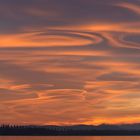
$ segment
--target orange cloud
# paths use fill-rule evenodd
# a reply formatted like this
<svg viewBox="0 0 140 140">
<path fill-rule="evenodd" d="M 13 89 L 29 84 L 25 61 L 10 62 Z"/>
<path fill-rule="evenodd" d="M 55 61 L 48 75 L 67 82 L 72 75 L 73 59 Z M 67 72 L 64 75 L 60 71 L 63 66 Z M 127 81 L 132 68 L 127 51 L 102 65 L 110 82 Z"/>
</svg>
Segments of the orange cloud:
<svg viewBox="0 0 140 140">
<path fill-rule="evenodd" d="M 119 6 L 127 9 L 139 15 L 140 15 L 140 6 L 135 4 L 124 2 L 116 4 L 116 6 Z"/>
<path fill-rule="evenodd" d="M 109 4 L 102 5 L 98 2 L 97 6 L 103 6 L 106 10 L 102 15 L 95 3 L 91 8 L 86 9 L 86 5 L 83 6 L 84 11 L 78 11 L 73 8 L 74 12 L 66 9 L 71 9 L 71 7 L 65 7 L 55 10 L 51 7 L 46 8 L 41 6 L 26 6 L 28 4 L 23 2 L 24 6 L 19 10 L 14 10 L 17 5 L 7 5 L 7 2 L 4 8 L 0 10 L 0 14 L 2 22 L 1 28 L 0 41 L 0 99 L 1 103 L 0 108 L 0 119 L 2 123 L 37 124 L 54 124 L 58 125 L 77 124 L 81 124 L 122 123 L 132 123 L 139 122 L 140 98 L 139 94 L 140 88 L 139 84 L 140 74 L 140 46 L 139 40 L 140 30 L 140 22 L 137 18 L 140 13 L 139 6 L 135 4 L 125 3 L 114 4 L 113 7 Z M 128 11 L 138 14 L 133 17 L 131 15 L 129 20 Z M 6 7 L 8 7 L 7 12 L 4 13 Z M 114 9 L 110 13 L 110 8 Z M 71 5 L 71 0 L 68 4 Z M 124 14 L 122 11 L 125 9 Z"/>
<path fill-rule="evenodd" d="M 0 35 L 1 40 L 0 42 L 0 46 L 3 47 L 42 47 L 40 46 L 49 47 L 55 47 L 60 46 L 58 47 L 75 46 L 82 46 L 92 44 L 92 41 L 88 39 L 85 38 L 81 35 L 80 34 L 75 37 L 65 35 L 49 35 L 39 32 L 41 33 L 22 33 L 16 34 Z"/>
</svg>

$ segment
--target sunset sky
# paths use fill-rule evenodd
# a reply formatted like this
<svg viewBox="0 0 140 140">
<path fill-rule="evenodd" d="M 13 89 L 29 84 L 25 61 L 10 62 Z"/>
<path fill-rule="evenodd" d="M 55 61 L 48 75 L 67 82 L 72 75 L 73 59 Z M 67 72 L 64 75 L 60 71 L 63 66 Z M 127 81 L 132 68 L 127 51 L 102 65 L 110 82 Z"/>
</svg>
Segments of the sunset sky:
<svg viewBox="0 0 140 140">
<path fill-rule="evenodd" d="M 104 123 L 110 124 L 131 123 L 140 123 L 140 0 L 0 0 L 0 124 L 8 123 L 13 124 L 32 124 L 43 125 L 50 124 L 55 125 L 90 124 L 96 125 Z"/>
</svg>

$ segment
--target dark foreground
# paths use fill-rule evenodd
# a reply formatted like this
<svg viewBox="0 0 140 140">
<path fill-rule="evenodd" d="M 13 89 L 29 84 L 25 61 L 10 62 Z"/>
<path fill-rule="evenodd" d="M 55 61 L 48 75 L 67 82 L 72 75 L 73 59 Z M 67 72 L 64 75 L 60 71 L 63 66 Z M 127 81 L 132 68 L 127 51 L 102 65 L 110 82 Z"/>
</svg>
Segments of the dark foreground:
<svg viewBox="0 0 140 140">
<path fill-rule="evenodd" d="M 44 130 L 40 131 L 41 130 L 34 131 L 30 130 L 24 131 L 15 130 L 9 131 L 6 130 L 4 133 L 4 131 L 0 132 L 0 135 L 3 136 L 140 136 L 140 132 L 134 131 L 98 131 L 84 132 L 80 131 L 72 132 L 60 132 L 56 131 L 58 132 L 54 131 L 42 131 Z"/>
<path fill-rule="evenodd" d="M 0 140 L 140 140 L 140 136 L 0 136 Z"/>
<path fill-rule="evenodd" d="M 11 126 L 7 125 L 9 126 L 1 126 L 0 129 L 0 135 L 3 136 L 140 136 L 140 130 L 126 130 L 126 127 L 125 129 L 119 128 L 112 126 L 101 126 L 97 127 L 93 126 L 67 126 L 63 127 L 59 126 Z"/>
</svg>

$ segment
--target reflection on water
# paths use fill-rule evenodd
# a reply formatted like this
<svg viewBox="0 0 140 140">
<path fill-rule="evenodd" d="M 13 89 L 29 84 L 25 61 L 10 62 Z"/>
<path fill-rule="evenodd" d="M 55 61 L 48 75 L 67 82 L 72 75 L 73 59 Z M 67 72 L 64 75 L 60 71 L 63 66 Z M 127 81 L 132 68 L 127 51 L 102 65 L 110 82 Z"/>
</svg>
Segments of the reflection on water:
<svg viewBox="0 0 140 140">
<path fill-rule="evenodd" d="M 53 136 L 0 136 L 0 140 L 26 140 L 30 139 L 31 140 L 140 140 L 140 137 L 138 136 L 104 136 L 106 137 L 100 136 L 55 136 L 57 137 Z"/>
</svg>

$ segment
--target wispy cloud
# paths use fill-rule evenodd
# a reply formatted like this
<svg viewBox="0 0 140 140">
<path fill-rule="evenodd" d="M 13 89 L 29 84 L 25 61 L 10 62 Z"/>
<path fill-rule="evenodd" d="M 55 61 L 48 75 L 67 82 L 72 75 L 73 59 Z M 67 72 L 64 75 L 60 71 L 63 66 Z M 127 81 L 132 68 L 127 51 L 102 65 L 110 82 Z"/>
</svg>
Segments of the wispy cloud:
<svg viewBox="0 0 140 140">
<path fill-rule="evenodd" d="M 39 0 L 26 0 L 22 1 L 16 0 L 0 0 L 0 18 L 1 20 L 0 27 L 1 32 L 0 35 L 0 99 L 1 103 L 0 108 L 1 113 L 0 116 L 1 123 L 50 124 L 77 124 L 81 123 L 88 124 L 115 123 L 129 123 L 140 122 L 139 104 L 140 78 L 140 43 L 139 38 L 140 36 L 139 1 L 128 1 L 117 0 L 119 1 L 111 0 L 106 1 L 88 0 L 58 0 Z"/>
</svg>

